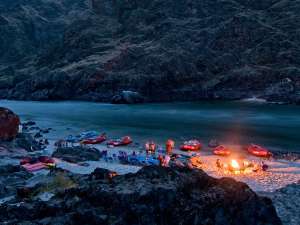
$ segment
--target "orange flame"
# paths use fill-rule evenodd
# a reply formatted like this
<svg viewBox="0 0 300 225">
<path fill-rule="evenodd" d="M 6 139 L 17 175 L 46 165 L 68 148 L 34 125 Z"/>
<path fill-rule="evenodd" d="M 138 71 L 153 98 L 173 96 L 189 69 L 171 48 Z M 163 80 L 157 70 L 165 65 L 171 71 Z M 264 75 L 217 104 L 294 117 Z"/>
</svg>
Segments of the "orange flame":
<svg viewBox="0 0 300 225">
<path fill-rule="evenodd" d="M 231 160 L 231 166 L 235 169 L 239 169 L 240 168 L 239 163 L 235 160 L 233 160 L 235 159 Z"/>
</svg>

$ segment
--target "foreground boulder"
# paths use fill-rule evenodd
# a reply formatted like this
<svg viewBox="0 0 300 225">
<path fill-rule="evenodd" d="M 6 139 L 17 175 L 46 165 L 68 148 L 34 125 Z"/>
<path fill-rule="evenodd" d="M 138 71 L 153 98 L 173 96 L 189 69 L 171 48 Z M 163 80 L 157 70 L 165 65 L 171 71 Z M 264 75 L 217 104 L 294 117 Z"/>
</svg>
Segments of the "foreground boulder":
<svg viewBox="0 0 300 225">
<path fill-rule="evenodd" d="M 18 187 L 23 186 L 26 182 L 26 180 L 33 176 L 32 175 L 32 174 L 28 172 L 23 168 L 19 166 L 7 165 L 2 165 L 4 166 L 0 166 L 0 198 L 2 198 L 15 195 L 17 191 Z"/>
<path fill-rule="evenodd" d="M 15 142 L 16 147 L 24 149 L 29 152 L 34 151 L 41 150 L 41 145 L 30 135 L 32 134 L 26 133 L 21 133 L 17 135 Z"/>
<path fill-rule="evenodd" d="M 76 147 L 63 147 L 57 148 L 55 152 L 51 155 L 54 157 L 62 159 L 66 161 L 74 163 L 86 161 L 98 161 L 101 157 L 100 152 L 95 148 L 84 147 L 78 146 L 74 146 Z"/>
<path fill-rule="evenodd" d="M 43 146 L 32 137 L 31 134 L 27 133 L 19 133 L 14 140 L 15 141 L 7 142 L 2 142 L 0 146 L 0 155 L 1 157 L 18 158 L 26 156 L 30 152 L 38 151 L 42 149 Z"/>
<path fill-rule="evenodd" d="M 25 224 L 29 223 L 36 224 L 121 224 L 125 225 L 144 224 L 173 224 L 230 225 L 280 225 L 281 221 L 278 217 L 270 199 L 256 195 L 246 184 L 228 178 L 216 179 L 209 176 L 201 170 L 177 169 L 158 167 L 145 167 L 135 174 L 129 174 L 108 179 L 104 176 L 98 176 L 98 179 L 93 179 L 89 176 L 79 182 L 79 186 L 58 194 L 47 202 L 35 201 L 28 201 L 24 203 L 5 205 L 0 206 L 0 222 L 6 222 L 6 224 Z M 97 171 L 97 174 L 106 173 L 103 171 Z"/>
<path fill-rule="evenodd" d="M 0 107 L 0 141 L 9 141 L 14 139 L 18 133 L 18 132 L 20 121 L 19 117 L 10 110 L 6 108 Z"/>
<path fill-rule="evenodd" d="M 25 186 L 18 188 L 17 193 L 17 198 L 13 201 L 20 201 L 28 199 L 47 200 L 51 198 L 54 194 L 65 191 L 64 190 L 76 187 L 80 180 L 83 175 L 75 174 L 65 170 L 58 168 L 53 168 L 46 174 L 40 175 L 37 180 L 32 182 L 28 182 Z"/>
</svg>

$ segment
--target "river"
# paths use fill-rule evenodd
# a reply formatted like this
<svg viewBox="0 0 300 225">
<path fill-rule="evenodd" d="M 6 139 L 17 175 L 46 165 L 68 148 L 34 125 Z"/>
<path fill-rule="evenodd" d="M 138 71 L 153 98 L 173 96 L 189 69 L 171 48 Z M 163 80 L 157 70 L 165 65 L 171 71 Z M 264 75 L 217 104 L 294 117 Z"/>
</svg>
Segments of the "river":
<svg viewBox="0 0 300 225">
<path fill-rule="evenodd" d="M 140 142 L 150 139 L 162 144 L 167 138 L 172 138 L 180 142 L 186 139 L 197 138 L 207 143 L 211 138 L 216 138 L 224 143 L 237 144 L 243 145 L 251 142 L 266 146 L 273 150 L 292 151 L 296 151 L 300 152 L 300 107 L 291 105 L 277 105 L 255 102 L 220 102 L 174 103 L 164 103 L 129 105 L 116 105 L 99 103 L 83 102 L 48 102 L 14 101 L 0 100 L 0 106 L 9 108 L 19 115 L 23 121 L 30 120 L 37 122 L 37 125 L 42 128 L 52 128 L 56 130 L 47 136 L 53 140 L 64 137 L 70 134 L 76 134 L 86 130 L 96 130 L 100 132 L 106 132 L 109 137 L 115 137 L 127 135 L 131 135 L 133 139 Z"/>
</svg>

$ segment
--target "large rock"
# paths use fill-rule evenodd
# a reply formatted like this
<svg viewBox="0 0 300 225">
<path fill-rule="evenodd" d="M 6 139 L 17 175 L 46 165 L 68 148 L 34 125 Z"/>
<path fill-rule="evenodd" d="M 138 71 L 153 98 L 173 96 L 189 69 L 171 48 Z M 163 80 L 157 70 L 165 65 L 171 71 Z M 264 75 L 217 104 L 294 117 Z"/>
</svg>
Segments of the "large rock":
<svg viewBox="0 0 300 225">
<path fill-rule="evenodd" d="M 37 179 L 32 182 L 28 182 L 25 186 L 19 187 L 17 190 L 17 199 L 15 200 L 22 199 L 29 199 L 27 198 L 36 199 L 47 200 L 47 198 L 51 198 L 55 193 L 63 192 L 68 189 L 76 187 L 81 180 L 81 175 L 72 173 L 59 168 L 52 168 L 49 173 L 41 175 Z"/>
<path fill-rule="evenodd" d="M 31 134 L 27 133 L 22 133 L 18 134 L 15 140 L 15 147 L 24 149 L 29 152 L 40 150 L 42 149 L 42 146 L 33 138 Z"/>
<path fill-rule="evenodd" d="M 24 186 L 26 184 L 26 180 L 32 177 L 33 175 L 25 170 L 25 169 L 19 166 L 7 165 L 3 165 L 1 166 L 0 167 L 0 198 L 8 197 L 10 196 L 14 196 L 17 192 L 18 187 Z"/>
<path fill-rule="evenodd" d="M 28 133 L 19 133 L 14 140 L 15 141 L 7 142 L 2 142 L 0 148 L 0 157 L 18 158 L 26 156 L 30 152 L 38 151 L 42 150 L 44 146 L 38 142 Z"/>
<path fill-rule="evenodd" d="M 61 147 L 56 149 L 52 155 L 53 157 L 60 158 L 66 161 L 75 163 L 79 162 L 88 161 L 98 161 L 101 157 L 99 150 L 95 149 L 97 148 L 84 147 L 77 146 L 73 147 Z"/>
<path fill-rule="evenodd" d="M 118 224 L 128 225 L 143 224 L 152 225 L 156 224 L 209 225 L 281 225 L 281 222 L 270 199 L 256 195 L 247 185 L 228 178 L 217 179 L 210 177 L 202 171 L 198 170 L 164 168 L 160 167 L 147 167 L 134 174 L 129 174 L 108 179 L 101 175 L 102 179 L 93 179 L 89 176 L 79 182 L 79 186 L 60 193 L 47 202 L 29 201 L 16 205 L 6 205 L 0 206 L 0 222 L 6 222 L 6 224 L 24 224 L 28 223 L 47 224 Z M 97 175 L 105 173 L 104 171 L 97 171 Z"/>
<path fill-rule="evenodd" d="M 123 91 L 119 94 L 114 96 L 113 97 L 111 101 L 111 102 L 115 104 L 130 104 L 141 103 L 145 100 L 143 96 L 140 93 L 132 91 Z"/>
<path fill-rule="evenodd" d="M 19 117 L 10 110 L 6 108 L 0 107 L 0 141 L 9 141 L 15 138 L 18 133 L 20 122 L 20 121 Z"/>
</svg>

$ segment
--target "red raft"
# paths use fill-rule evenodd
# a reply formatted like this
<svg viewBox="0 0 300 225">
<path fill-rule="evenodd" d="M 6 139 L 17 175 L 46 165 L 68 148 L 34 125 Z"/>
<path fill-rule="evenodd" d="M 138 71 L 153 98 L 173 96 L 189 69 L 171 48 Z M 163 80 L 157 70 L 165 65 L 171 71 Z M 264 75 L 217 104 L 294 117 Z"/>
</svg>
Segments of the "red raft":
<svg viewBox="0 0 300 225">
<path fill-rule="evenodd" d="M 84 144 L 99 144 L 105 141 L 106 141 L 107 138 L 105 134 L 103 134 L 95 138 L 82 140 L 81 143 Z"/>
<path fill-rule="evenodd" d="M 185 151 L 199 151 L 201 149 L 202 145 L 198 140 L 188 140 L 190 141 L 186 141 L 180 146 L 180 150 Z"/>
<path fill-rule="evenodd" d="M 215 155 L 224 156 L 229 156 L 231 153 L 231 151 L 226 147 L 222 145 L 219 146 L 215 147 L 217 148 L 214 148 L 213 152 Z"/>
<path fill-rule="evenodd" d="M 258 145 L 252 144 L 247 147 L 247 149 L 248 153 L 255 156 L 260 157 L 271 157 L 272 155 L 272 153 L 265 148 L 262 147 Z"/>
<path fill-rule="evenodd" d="M 38 171 L 44 169 L 48 168 L 47 165 L 43 164 L 45 163 L 38 162 L 37 163 L 29 164 L 25 164 L 21 166 L 24 167 L 27 171 L 32 172 Z"/>
<path fill-rule="evenodd" d="M 33 172 L 55 166 L 55 161 L 54 159 L 47 156 L 41 156 L 37 158 L 26 157 L 24 158 L 20 161 L 20 165 L 28 171 L 31 172 Z"/>
<path fill-rule="evenodd" d="M 112 140 L 108 142 L 107 141 L 107 145 L 112 146 L 125 146 L 131 144 L 133 142 L 131 138 L 132 137 L 126 136 L 124 137 L 119 140 Z"/>
</svg>

